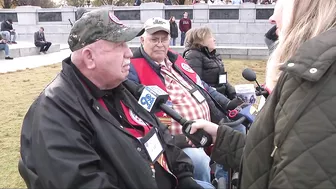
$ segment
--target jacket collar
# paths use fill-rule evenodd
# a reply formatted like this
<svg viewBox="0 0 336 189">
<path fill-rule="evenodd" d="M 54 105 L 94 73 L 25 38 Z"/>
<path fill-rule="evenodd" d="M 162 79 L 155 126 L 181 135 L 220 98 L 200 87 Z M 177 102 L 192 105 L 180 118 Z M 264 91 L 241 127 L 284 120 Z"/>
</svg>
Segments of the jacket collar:
<svg viewBox="0 0 336 189">
<path fill-rule="evenodd" d="M 161 67 L 151 59 L 149 55 L 145 52 L 142 46 L 139 49 L 140 56 L 142 56 L 156 72 L 160 72 Z M 167 57 L 170 61 L 171 62 L 174 64 L 178 57 L 178 55 L 174 53 L 169 50 L 168 49 Z"/>
<path fill-rule="evenodd" d="M 217 53 L 215 49 L 214 50 L 210 52 L 209 48 L 205 46 L 202 46 L 198 48 L 194 47 L 195 48 L 190 48 L 184 51 L 183 56 L 184 58 L 187 54 L 187 53 L 191 52 L 193 50 L 200 52 L 207 56 L 209 58 L 213 58 L 217 57 L 217 56 L 216 52 Z"/>
<path fill-rule="evenodd" d="M 336 28 L 327 31 L 303 43 L 294 56 L 290 58 L 288 62 L 281 66 L 280 69 L 295 75 L 309 81 L 317 81 L 324 75 L 331 65 L 333 65 L 336 61 Z"/>
<path fill-rule="evenodd" d="M 65 59 L 64 59 L 62 63 L 62 68 L 61 75 L 66 75 L 62 77 L 69 82 L 73 83 L 76 86 L 74 86 L 78 91 L 78 95 L 84 96 L 85 100 L 89 101 L 93 100 L 93 97 L 88 88 L 82 83 L 80 79 L 76 74 L 74 70 L 71 65 L 71 58 L 69 57 Z"/>
</svg>

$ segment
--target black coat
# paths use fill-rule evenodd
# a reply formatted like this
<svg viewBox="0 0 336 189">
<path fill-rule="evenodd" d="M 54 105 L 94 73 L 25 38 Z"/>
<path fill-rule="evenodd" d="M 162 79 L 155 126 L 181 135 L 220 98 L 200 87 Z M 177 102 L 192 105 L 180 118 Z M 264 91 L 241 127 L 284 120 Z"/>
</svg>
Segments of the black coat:
<svg viewBox="0 0 336 189">
<path fill-rule="evenodd" d="M 13 30 L 13 26 L 10 24 L 6 22 L 8 21 L 3 21 L 1 24 L 1 31 L 8 31 Z"/>
<path fill-rule="evenodd" d="M 219 77 L 220 75 L 225 73 L 225 70 L 224 65 L 221 58 L 219 54 L 216 54 L 216 51 L 209 52 L 208 48 L 206 47 L 203 47 L 199 48 L 191 48 L 186 50 L 183 54 L 183 55 L 187 62 L 200 77 L 202 80 L 208 84 L 213 87 L 219 92 L 223 94 L 231 99 L 233 99 L 236 95 L 234 87 L 230 84 L 229 83 L 223 84 L 219 84 Z"/>
<path fill-rule="evenodd" d="M 178 27 L 176 23 L 177 22 L 170 22 L 170 34 L 171 38 L 177 38 L 178 36 Z"/>
<path fill-rule="evenodd" d="M 68 189 L 73 188 L 98 188 L 102 189 L 121 188 L 127 189 L 162 188 L 157 186 L 156 180 L 152 177 L 153 173 L 150 167 L 149 157 L 140 142 L 121 126 L 117 119 L 113 116 L 97 101 L 83 84 L 69 64 L 69 58 L 63 62 L 63 68 L 60 74 L 53 80 L 33 103 L 25 117 L 23 123 L 21 137 L 21 157 L 26 167 L 36 174 L 37 178 L 30 178 L 34 186 L 28 188 Z M 157 118 L 151 115 L 142 108 L 128 90 L 121 84 L 118 88 L 123 96 L 122 102 L 140 117 L 151 125 L 157 125 L 159 132 L 159 138 L 164 141 L 165 155 L 169 168 L 180 181 L 186 178 L 191 178 L 193 174 L 193 168 L 191 160 L 182 150 L 174 146 L 175 143 L 166 126 L 160 124 Z"/>
<path fill-rule="evenodd" d="M 40 45 L 42 41 L 46 41 L 44 33 L 41 33 L 37 31 L 37 32 L 34 33 L 34 43 L 36 46 Z"/>
</svg>

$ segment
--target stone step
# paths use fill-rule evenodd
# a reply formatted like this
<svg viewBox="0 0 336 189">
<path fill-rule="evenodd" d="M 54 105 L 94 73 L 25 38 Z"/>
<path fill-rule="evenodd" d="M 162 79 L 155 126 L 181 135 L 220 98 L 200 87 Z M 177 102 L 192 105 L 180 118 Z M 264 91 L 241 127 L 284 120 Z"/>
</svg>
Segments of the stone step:
<svg viewBox="0 0 336 189">
<path fill-rule="evenodd" d="M 216 52 L 221 55 L 223 59 L 250 59 L 263 60 L 267 60 L 269 57 L 269 51 L 267 47 L 249 46 L 216 46 Z M 169 48 L 173 51 L 178 53 L 182 55 L 184 51 L 185 47 L 183 46 L 170 46 Z M 134 51 L 141 45 L 130 44 L 129 46 L 133 52 Z"/>
<path fill-rule="evenodd" d="M 15 58 L 28 56 L 39 55 L 40 48 L 35 46 L 33 43 L 25 42 L 20 42 L 19 40 L 18 44 L 11 44 L 9 45 L 10 53 L 9 53 L 11 57 Z M 48 51 L 48 53 L 60 52 L 60 44 L 52 44 Z M 5 55 L 4 50 L 0 50 L 0 59 L 4 59 L 5 57 Z"/>
</svg>

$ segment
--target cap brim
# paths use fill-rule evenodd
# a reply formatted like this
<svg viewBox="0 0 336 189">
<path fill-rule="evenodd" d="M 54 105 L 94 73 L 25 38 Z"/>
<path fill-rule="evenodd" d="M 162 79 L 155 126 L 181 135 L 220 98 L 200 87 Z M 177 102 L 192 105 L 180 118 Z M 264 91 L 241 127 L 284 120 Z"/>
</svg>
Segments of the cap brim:
<svg viewBox="0 0 336 189">
<path fill-rule="evenodd" d="M 131 27 L 127 28 L 123 28 L 120 32 L 112 33 L 109 38 L 108 40 L 112 42 L 127 42 L 132 40 L 136 37 L 141 36 L 144 32 L 143 28 L 134 28 Z"/>
<path fill-rule="evenodd" d="M 159 31 L 164 31 L 168 33 L 169 35 L 170 31 L 170 30 L 166 28 L 158 26 L 159 27 L 149 28 L 145 30 L 145 31 L 150 34 L 153 34 Z"/>
</svg>

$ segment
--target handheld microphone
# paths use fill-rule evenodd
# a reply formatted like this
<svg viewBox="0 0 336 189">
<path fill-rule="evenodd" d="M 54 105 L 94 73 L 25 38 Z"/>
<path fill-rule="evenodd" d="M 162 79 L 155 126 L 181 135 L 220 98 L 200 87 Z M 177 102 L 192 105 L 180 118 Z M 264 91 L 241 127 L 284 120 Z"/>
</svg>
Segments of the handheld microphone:
<svg viewBox="0 0 336 189">
<path fill-rule="evenodd" d="M 139 99 L 138 102 L 143 108 L 147 111 L 151 113 L 156 113 L 159 108 L 155 108 L 157 107 L 160 107 L 160 105 L 166 103 L 168 99 L 169 96 L 168 93 L 167 93 L 157 86 L 146 86 L 143 90 Z"/>
<path fill-rule="evenodd" d="M 256 91 L 256 95 L 259 96 L 263 95 L 267 100 L 268 95 L 269 97 L 269 92 L 263 87 L 259 84 L 256 77 L 256 73 L 252 70 L 248 68 L 247 68 L 243 70 L 242 75 L 244 78 L 245 79 L 248 81 L 254 82 L 255 81 L 257 85 Z"/>
<path fill-rule="evenodd" d="M 192 142 L 196 147 L 209 147 L 212 143 L 212 139 L 211 135 L 207 133 L 202 129 L 197 130 L 195 134 L 190 134 L 191 126 L 194 121 L 187 120 L 180 115 L 174 110 L 166 104 L 169 96 L 164 90 L 157 86 L 148 86 L 138 85 L 131 81 L 127 80 L 123 82 L 123 83 L 126 88 L 138 99 L 138 103 L 147 111 L 151 113 L 155 113 L 162 110 L 164 112 L 177 122 L 182 125 L 182 131 Z"/>
</svg>

